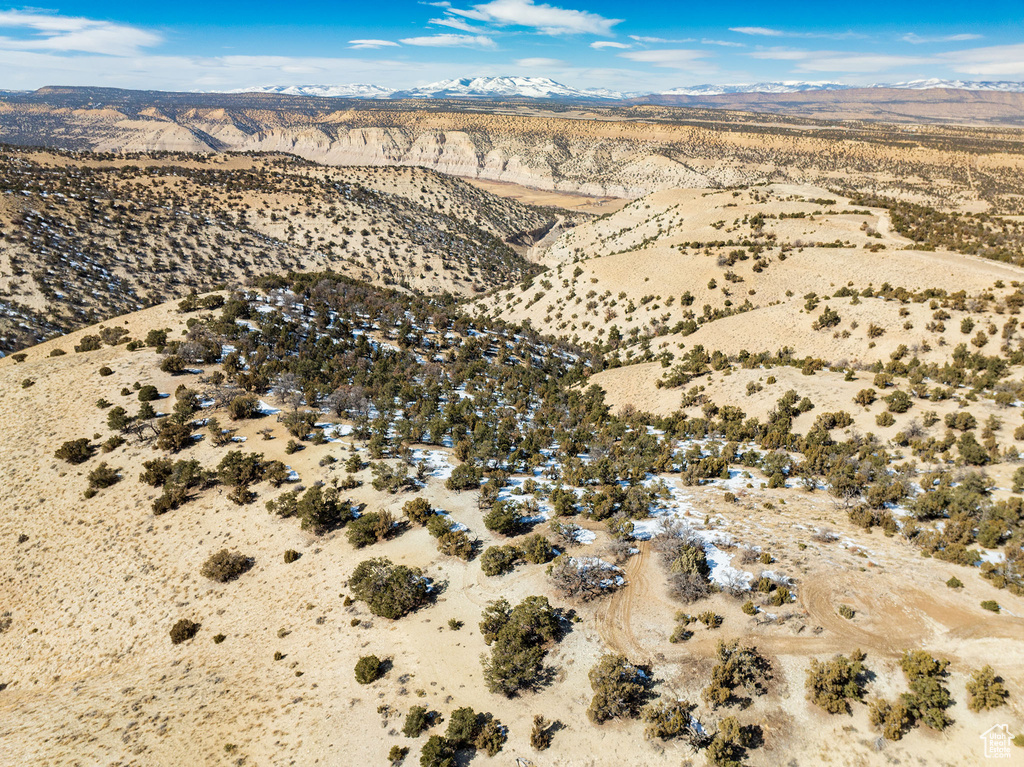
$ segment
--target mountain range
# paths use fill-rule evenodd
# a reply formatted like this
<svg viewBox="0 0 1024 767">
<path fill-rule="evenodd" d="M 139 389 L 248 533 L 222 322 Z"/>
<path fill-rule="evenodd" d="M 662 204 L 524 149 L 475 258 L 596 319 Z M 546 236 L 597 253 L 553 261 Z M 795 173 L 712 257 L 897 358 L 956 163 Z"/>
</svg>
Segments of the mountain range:
<svg viewBox="0 0 1024 767">
<path fill-rule="evenodd" d="M 659 91 L 640 91 L 624 93 L 607 89 L 578 89 L 547 78 L 509 76 L 448 79 L 411 89 L 395 89 L 368 84 L 260 86 L 235 90 L 231 93 L 268 93 L 305 96 L 378 99 L 495 98 L 558 99 L 616 101 L 641 99 L 647 96 L 712 96 L 751 93 L 779 94 L 876 88 L 915 90 L 943 89 L 1024 93 L 1024 82 L 1006 81 L 974 81 L 929 79 L 892 83 L 880 83 L 864 86 L 825 81 L 815 82 L 791 81 L 744 84 L 708 84 L 682 87 Z"/>
</svg>

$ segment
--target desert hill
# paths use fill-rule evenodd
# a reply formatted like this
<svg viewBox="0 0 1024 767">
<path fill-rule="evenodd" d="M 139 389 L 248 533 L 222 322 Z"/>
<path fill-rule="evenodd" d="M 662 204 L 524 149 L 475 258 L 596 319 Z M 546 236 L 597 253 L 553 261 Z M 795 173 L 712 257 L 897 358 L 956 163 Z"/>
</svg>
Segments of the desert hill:
<svg viewBox="0 0 1024 767">
<path fill-rule="evenodd" d="M 34 93 L 0 95 L 0 141 L 69 149 L 120 152 L 167 150 L 191 152 L 285 152 L 328 165 L 416 165 L 459 176 L 515 183 L 541 189 L 635 198 L 656 190 L 682 187 L 699 188 L 770 182 L 826 185 L 839 180 L 861 191 L 895 190 L 935 203 L 953 205 L 986 201 L 1011 206 L 1020 166 L 1021 140 L 1014 130 L 933 125 L 898 125 L 648 105 L 628 107 L 447 102 L 366 102 L 256 94 L 167 94 L 107 89 L 46 88 Z M 906 99 L 928 98 L 917 91 L 898 91 Z M 990 94 L 993 99 L 1019 98 L 1021 94 Z M 990 96 L 971 92 L 974 101 Z"/>
<path fill-rule="evenodd" d="M 0 280 L 5 315 L 0 321 L 0 349 L 10 352 L 47 336 L 192 292 L 220 285 L 237 286 L 257 275 L 294 269 L 329 269 L 382 285 L 399 285 L 427 292 L 464 294 L 519 280 L 533 270 L 505 241 L 529 242 L 532 233 L 550 226 L 555 217 L 428 170 L 413 168 L 329 169 L 282 156 L 214 157 L 191 155 L 144 155 L 125 160 L 109 156 L 14 150 L 4 154 L 0 164 Z"/>
<path fill-rule="evenodd" d="M 1024 332 L 1024 229 L 1018 132 L 959 128 L 901 128 L 647 106 L 632 108 L 348 105 L 337 100 L 50 89 L 0 100 L 0 139 L 58 147 L 9 149 L 0 163 L 0 267 L 6 356 L 0 358 L 0 449 L 5 485 L 0 508 L 0 740 L 10 764 L 208 764 L 575 765 L 985 764 L 980 734 L 1002 725 L 1024 749 Z"/>
<path fill-rule="evenodd" d="M 573 347 L 543 342 L 524 331 L 451 315 L 430 317 L 427 303 L 394 304 L 401 293 L 380 294 L 351 283 L 296 276 L 295 281 L 270 279 L 246 297 L 228 296 L 224 310 L 182 311 L 172 302 L 117 319 L 133 339 L 164 332 L 168 347 L 107 345 L 93 351 L 70 351 L 112 324 L 84 329 L 26 351 L 23 361 L 0 359 L 0 438 L 8 463 L 9 511 L 0 517 L 0 533 L 9 545 L 0 651 L 4 736 L 14 763 L 118 760 L 141 764 L 311 761 L 316 758 L 386 764 L 391 746 L 423 749 L 463 705 L 494 714 L 508 732 L 495 763 L 519 757 L 555 765 L 676 764 L 691 752 L 682 742 L 643 739 L 644 723 L 626 718 L 598 726 L 589 721 L 590 669 L 610 650 L 647 665 L 661 699 L 694 701 L 693 715 L 712 733 L 731 715 L 759 734 L 744 752 L 750 765 L 822 759 L 842 740 L 846 765 L 916 758 L 969 764 L 976 750 L 973 737 L 992 717 L 966 708 L 972 670 L 991 662 L 1005 681 L 1012 705 L 996 713 L 1015 728 L 1024 724 L 1021 628 L 1024 601 L 945 560 L 912 556 L 913 543 L 853 526 L 827 493 L 765 486 L 768 475 L 751 466 L 696 487 L 673 471 L 657 472 L 667 492 L 633 521 L 634 553 L 616 561 L 614 529 L 588 514 L 554 515 L 553 479 L 574 460 L 557 447 L 534 454 L 544 461 L 530 470 L 532 450 L 595 408 L 552 410 L 553 383 L 579 377 Z M 953 663 L 943 681 L 955 699 L 943 738 L 915 730 L 878 748 L 865 704 L 853 703 L 852 716 L 830 716 L 803 698 L 810 662 L 857 648 L 867 652 L 871 696 L 894 697 L 906 688 L 898 661 L 906 648 L 923 648 Z M 519 563 L 514 574 L 494 576 L 481 571 L 487 548 L 526 544 L 525 530 L 497 532 L 482 490 L 460 489 L 450 481 L 508 437 L 523 446 L 483 483 L 498 483 L 498 501 L 533 503 L 530 534 L 568 542 L 559 524 L 578 523 L 568 554 L 619 562 L 624 583 L 615 592 L 586 600 L 561 590 L 543 564 Z M 492 652 L 476 624 L 492 600 L 516 602 L 540 593 L 568 618 L 543 662 L 554 669 L 546 682 L 511 697 L 487 690 L 480 659 Z M 366 515 L 390 512 L 399 523 L 408 499 L 420 496 L 475 541 L 475 554 L 442 553 L 427 527 L 405 522 L 354 547 L 355 522 L 318 531 L 262 507 L 322 482 Z M 720 629 L 691 624 L 680 644 L 679 606 L 662 554 L 662 517 L 683 519 L 702 541 L 721 591 L 693 604 L 722 621 Z M 440 589 L 432 601 L 398 620 L 377 616 L 353 596 L 352 575 L 359 561 L 381 556 L 422 571 Z M 701 695 L 721 639 L 755 645 L 771 672 L 748 707 L 710 705 Z M 191 489 L 182 505 L 154 514 L 162 490 L 139 480 L 162 457 L 220 470 L 221 482 Z M 279 489 L 264 480 L 240 486 L 259 497 L 236 502 L 224 467 L 231 450 L 281 463 L 291 476 Z M 231 421 L 232 397 L 245 396 L 233 348 L 252 361 L 248 375 L 284 366 L 251 417 Z M 346 383 L 300 428 L 294 414 L 311 410 L 294 396 L 327 375 L 364 382 L 362 403 Z M 148 386 L 156 387 L 158 416 L 154 431 L 111 427 L 112 407 L 125 407 L 130 417 Z M 201 574 L 205 559 L 224 548 L 252 558 L 248 570 L 223 584 Z M 362 361 L 330 372 L 299 361 L 316 350 L 311 334 L 333 339 L 337 352 Z M 219 361 L 167 365 L 193 338 L 221 343 Z M 438 712 L 442 721 L 417 738 L 401 734 L 410 706 Z M 399 399 L 405 416 L 376 409 L 397 396 L 376 373 L 409 365 Z M 365 686 L 351 678 L 358 658 L 372 654 L 387 659 L 383 677 Z M 530 742 L 531 725 L 537 713 L 559 722 L 550 748 L 538 753 Z M 77 465 L 53 456 L 54 448 L 85 436 L 96 454 Z M 173 452 L 153 441 L 173 420 L 196 434 Z M 481 404 L 477 427 L 459 426 L 452 403 L 467 400 Z M 759 577 L 790 594 L 777 606 L 742 581 Z M 183 617 L 200 624 L 195 637 L 174 645 L 168 631 Z M 121 479 L 93 491 L 101 462 Z M 503 410 L 512 403 L 526 418 L 508 432 Z M 647 433 L 642 421 L 612 419 L 610 428 Z M 205 425 L 211 417 L 232 430 L 223 442 Z M 430 401 L 449 414 L 436 425 L 422 406 Z M 269 341 L 283 334 L 311 336 L 293 346 Z M 995 596 L 1003 610 L 998 616 L 977 606 Z M 956 573 L 965 583 L 955 591 L 941 584 Z M 398 436 L 412 427 L 428 445 Z M 744 599 L 759 606 L 752 618 L 739 608 Z M 507 367 L 526 354 L 533 366 Z M 329 305 L 338 316 L 317 324 Z M 586 482 L 577 502 L 587 508 Z"/>
</svg>

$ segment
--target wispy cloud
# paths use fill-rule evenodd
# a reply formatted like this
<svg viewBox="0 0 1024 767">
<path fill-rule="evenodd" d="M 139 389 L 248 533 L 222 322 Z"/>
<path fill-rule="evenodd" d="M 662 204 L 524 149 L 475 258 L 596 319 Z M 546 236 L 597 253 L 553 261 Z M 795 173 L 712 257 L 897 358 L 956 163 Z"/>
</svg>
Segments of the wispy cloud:
<svg viewBox="0 0 1024 767">
<path fill-rule="evenodd" d="M 160 35 L 133 26 L 79 17 L 62 16 L 34 11 L 0 11 L 0 30 L 12 30 L 29 31 L 29 37 L 0 36 L 0 49 L 32 51 L 55 51 L 89 53 L 119 56 L 134 55 L 144 48 L 156 46 L 163 41 Z"/>
<path fill-rule="evenodd" d="M 1024 77 L 1024 43 L 1000 46 L 989 46 L 939 54 L 935 58 L 941 61 L 954 71 L 963 74 L 991 77 Z"/>
<path fill-rule="evenodd" d="M 596 13 L 562 8 L 543 3 L 537 4 L 531 0 L 492 0 L 491 2 L 475 5 L 468 9 L 449 8 L 446 12 L 472 20 L 500 26 L 516 26 L 530 28 L 547 35 L 557 35 L 583 33 L 602 35 L 610 35 L 611 28 L 623 20 L 606 18 Z"/>
<path fill-rule="evenodd" d="M 967 41 L 981 39 L 983 36 L 979 34 L 966 33 L 941 36 L 920 36 L 914 33 L 909 33 L 902 36 L 900 39 L 907 43 L 918 44 L 941 43 Z"/>
<path fill-rule="evenodd" d="M 425 36 L 403 38 L 399 41 L 406 45 L 422 47 L 460 47 L 483 48 L 495 48 L 496 44 L 493 39 L 487 36 L 481 35 L 438 34 Z"/>
<path fill-rule="evenodd" d="M 537 68 L 560 67 L 568 66 L 567 62 L 559 59 L 540 57 L 529 57 L 516 60 L 515 62 L 516 66 L 528 69 Z"/>
<path fill-rule="evenodd" d="M 483 30 L 479 27 L 473 26 L 461 18 L 453 17 L 445 17 L 441 18 L 430 19 L 428 23 L 434 25 L 443 26 L 461 31 L 476 34 Z"/>
<path fill-rule="evenodd" d="M 785 32 L 772 28 L 749 26 L 742 26 L 740 27 L 730 27 L 730 31 L 745 35 L 779 37 L 786 36 Z"/>
<path fill-rule="evenodd" d="M 348 41 L 350 49 L 378 49 L 384 47 L 397 47 L 400 45 L 394 41 L 377 39 L 356 39 Z"/>
<path fill-rule="evenodd" d="M 613 41 L 602 40 L 593 42 L 590 45 L 591 48 L 596 50 L 609 49 L 631 49 L 631 45 Z"/>
<path fill-rule="evenodd" d="M 738 47 L 736 48 L 746 47 L 745 44 L 732 41 L 724 41 L 704 38 L 700 40 L 700 43 L 706 45 L 713 45 L 725 47 Z"/>
<path fill-rule="evenodd" d="M 936 62 L 934 58 L 885 54 L 862 53 L 845 51 L 814 51 L 784 48 L 773 48 L 753 52 L 749 54 L 752 58 L 763 60 L 792 61 L 796 63 L 796 72 L 831 72 L 866 74 L 927 64 Z"/>
<path fill-rule="evenodd" d="M 708 51 L 685 49 L 664 49 L 660 50 L 633 51 L 620 54 L 618 55 L 635 62 L 646 63 L 654 66 L 703 73 L 715 71 L 716 67 L 703 60 L 709 55 Z"/>
<path fill-rule="evenodd" d="M 630 39 L 643 44 L 682 44 L 696 42 L 696 40 L 692 38 L 680 39 L 669 39 L 657 37 L 629 35 Z"/>
<path fill-rule="evenodd" d="M 789 31 L 757 26 L 742 26 L 729 28 L 730 31 L 751 36 L 782 37 L 829 39 L 835 40 L 856 39 L 866 39 L 870 36 L 865 34 L 851 31 L 824 33 L 818 32 L 811 32 Z"/>
</svg>

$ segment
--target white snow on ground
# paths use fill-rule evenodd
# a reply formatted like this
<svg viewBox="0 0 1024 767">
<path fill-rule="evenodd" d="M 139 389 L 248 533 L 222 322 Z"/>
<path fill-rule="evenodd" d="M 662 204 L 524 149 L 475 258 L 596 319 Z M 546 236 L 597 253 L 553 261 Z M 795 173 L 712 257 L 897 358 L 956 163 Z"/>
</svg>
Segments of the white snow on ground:
<svg viewBox="0 0 1024 767">
<path fill-rule="evenodd" d="M 433 450 L 417 449 L 413 451 L 413 460 L 418 464 L 425 461 L 431 469 L 427 476 L 438 479 L 446 479 L 451 477 L 454 467 L 450 460 L 447 452 L 439 450 Z"/>
<path fill-rule="evenodd" d="M 734 586 L 741 584 L 748 589 L 754 576 L 750 572 L 736 568 L 731 565 L 733 552 L 721 549 L 717 544 L 733 544 L 733 538 L 730 534 L 720 531 L 711 531 L 699 529 L 693 525 L 698 521 L 703 522 L 703 516 L 699 517 L 692 505 L 681 497 L 682 493 L 676 488 L 670 488 L 674 499 L 666 506 L 655 511 L 646 519 L 634 521 L 633 537 L 638 540 L 649 540 L 661 531 L 666 520 L 674 518 L 689 524 L 695 535 L 700 538 L 710 570 L 710 579 L 717 584 Z"/>
<path fill-rule="evenodd" d="M 323 430 L 324 437 L 329 441 L 336 441 L 338 438 L 350 435 L 353 431 L 353 427 L 348 424 L 338 424 L 323 422 L 321 423 L 316 423 L 315 427 Z"/>
<path fill-rule="evenodd" d="M 749 588 L 753 577 L 752 573 L 732 567 L 731 562 L 733 554 L 722 550 L 706 539 L 703 544 L 706 558 L 711 571 L 709 579 L 720 585 L 734 585 L 741 582 L 745 588 Z"/>
<path fill-rule="evenodd" d="M 258 402 L 258 412 L 264 415 L 273 415 L 277 414 L 282 411 L 269 405 L 264 401 L 261 398 Z"/>
<path fill-rule="evenodd" d="M 448 512 L 438 511 L 438 515 L 444 517 L 449 522 L 451 530 L 458 531 L 469 531 L 469 527 L 460 522 L 455 521 Z"/>
<path fill-rule="evenodd" d="M 729 479 L 715 479 L 710 482 L 711 486 L 719 487 L 734 493 L 738 493 L 748 489 L 746 485 L 751 484 L 755 489 L 761 481 L 750 475 L 749 471 L 742 469 L 736 469 L 730 468 L 730 475 Z M 749 476 L 742 476 L 745 474 Z"/>
<path fill-rule="evenodd" d="M 290 466 L 285 465 L 289 473 L 287 481 L 292 482 L 299 482 L 300 478 L 299 474 Z"/>
<path fill-rule="evenodd" d="M 982 549 L 980 553 L 981 557 L 981 561 L 996 564 L 1000 564 L 1006 561 L 1005 553 L 1001 551 L 987 550 Z"/>
<path fill-rule="evenodd" d="M 618 574 L 622 571 L 616 566 L 597 557 L 569 557 L 570 563 L 581 569 L 586 567 L 597 568 L 616 574 L 606 579 L 601 581 L 602 588 L 608 588 L 614 586 L 622 586 L 626 583 L 622 575 Z"/>
<path fill-rule="evenodd" d="M 583 545 L 592 544 L 596 539 L 596 533 L 593 531 L 584 529 L 580 529 L 575 536 L 575 540 L 578 544 Z"/>
</svg>

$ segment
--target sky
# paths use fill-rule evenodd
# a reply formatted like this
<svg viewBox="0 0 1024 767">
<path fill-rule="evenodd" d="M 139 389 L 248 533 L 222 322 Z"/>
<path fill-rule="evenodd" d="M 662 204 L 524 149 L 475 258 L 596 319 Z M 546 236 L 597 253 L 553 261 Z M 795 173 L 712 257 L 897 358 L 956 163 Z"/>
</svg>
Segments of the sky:
<svg viewBox="0 0 1024 767">
<path fill-rule="evenodd" d="M 547 77 L 573 87 L 645 93 L 698 84 L 731 84 L 776 81 L 825 81 L 852 84 L 891 83 L 917 79 L 1024 80 L 1024 0 L 987 0 L 981 3 L 941 0 L 877 3 L 735 1 L 729 2 L 586 0 L 489 0 L 484 2 L 388 0 L 280 3 L 182 0 L 173 3 L 114 0 L 88 0 L 43 8 L 0 5 L 0 89 L 23 90 L 49 85 L 85 85 L 187 91 L 228 90 L 255 86 L 364 83 L 406 89 L 448 78 L 513 75 Z"/>
</svg>

